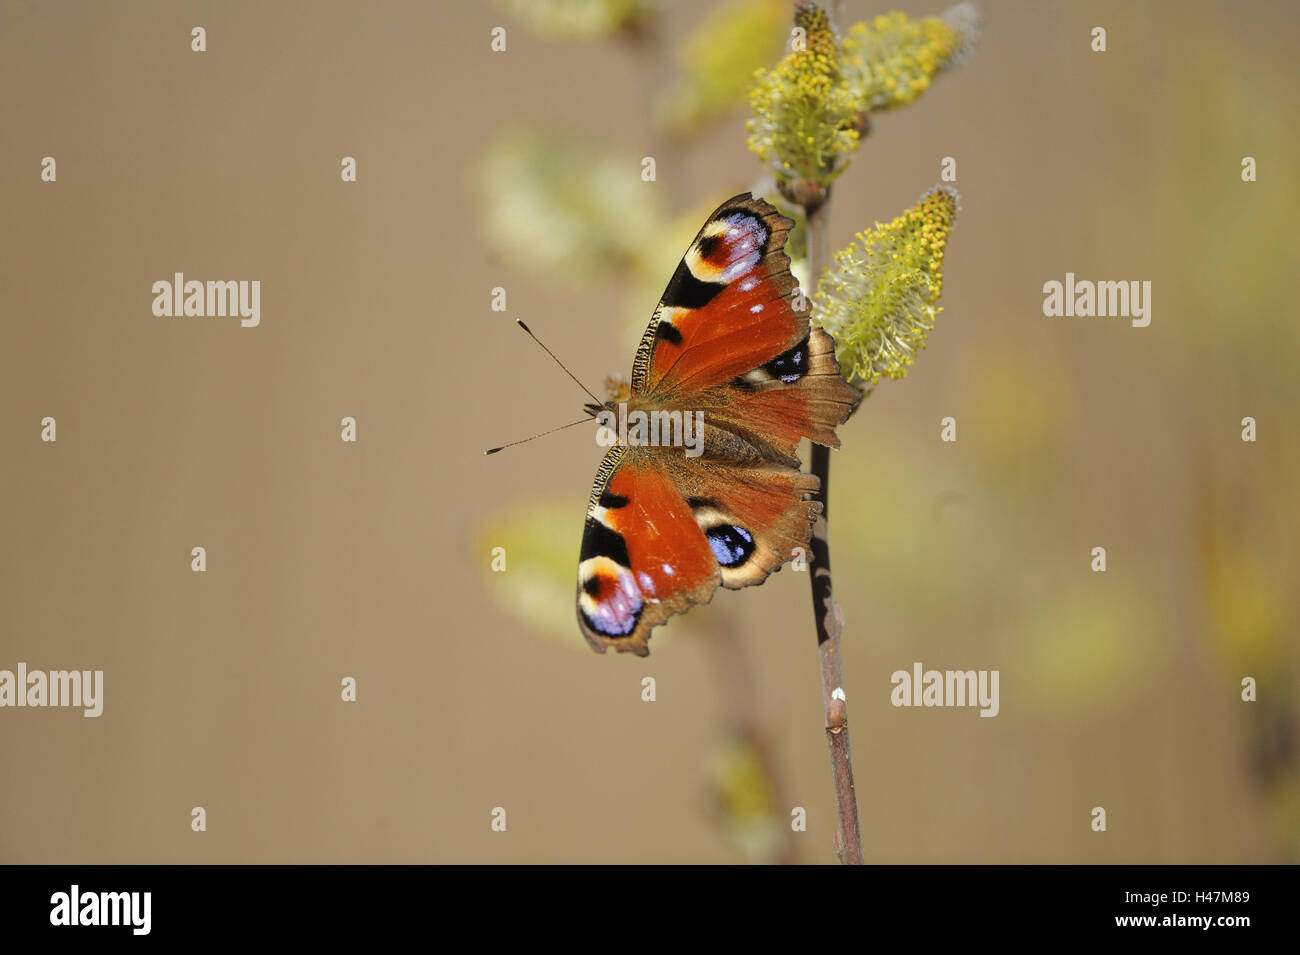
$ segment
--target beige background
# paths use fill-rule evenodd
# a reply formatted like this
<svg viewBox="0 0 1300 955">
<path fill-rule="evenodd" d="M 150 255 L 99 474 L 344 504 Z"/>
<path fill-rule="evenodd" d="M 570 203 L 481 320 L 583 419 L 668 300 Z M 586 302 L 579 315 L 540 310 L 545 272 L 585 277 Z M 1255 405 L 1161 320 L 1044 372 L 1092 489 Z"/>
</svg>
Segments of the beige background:
<svg viewBox="0 0 1300 955">
<path fill-rule="evenodd" d="M 571 508 L 574 560 L 598 449 L 582 427 L 488 459 L 481 449 L 579 416 L 581 395 L 510 323 L 525 316 L 586 382 L 629 369 L 636 335 L 622 319 L 625 288 L 551 283 L 488 250 L 472 174 L 499 132 L 523 121 L 585 132 L 636 159 L 646 152 L 643 65 L 615 44 L 541 41 L 488 4 L 0 3 L 0 318 L 0 482 L 0 667 L 105 669 L 105 714 L 95 721 L 70 710 L 0 710 L 0 862 L 737 861 L 708 807 L 708 776 L 727 720 L 706 635 L 653 641 L 649 659 L 603 657 L 540 638 L 487 591 L 481 529 L 506 509 L 548 500 Z M 1295 580 L 1295 10 L 1289 4 L 988 4 L 976 54 L 908 109 L 884 116 L 835 191 L 833 244 L 905 207 L 937 180 L 940 157 L 958 156 L 963 208 L 945 266 L 945 313 L 912 377 L 883 387 L 845 429 L 831 506 L 853 735 L 868 858 L 878 861 L 1261 862 L 1297 858 Z M 787 573 L 691 614 L 705 624 L 725 613 L 746 646 L 791 803 L 809 809 L 802 859 L 829 862 L 832 809 L 805 577 Z M 748 187 L 755 172 L 738 113 L 701 140 L 662 152 L 658 173 L 688 204 L 709 204 Z M 891 708 L 888 674 L 913 663 L 1001 669 L 1002 714 Z M 1043 317 L 1041 285 L 1065 274 L 1154 282 L 1152 326 Z M 261 279 L 263 323 L 153 317 L 151 284 L 177 270 L 194 279 Z M 1237 701 L 1245 674 L 1267 680 L 1267 702 Z M 701 15 L 678 3 L 664 21 L 674 37 Z M 958 417 L 959 443 L 939 445 L 938 419 Z M 1088 550 L 1108 547 L 1109 574 L 1088 573 Z M 1091 26 L 1108 26 L 1110 52 L 1088 52 Z M 490 54 L 488 32 L 509 27 L 509 53 Z M 510 313 L 489 311 L 490 288 L 509 288 Z M 1259 418 L 1259 444 L 1239 441 L 1241 417 Z M 1241 156 L 1258 157 L 1259 183 L 1240 182 Z M 358 418 L 358 444 L 338 440 L 341 416 Z M 358 157 L 359 183 L 339 182 L 343 155 Z M 1093 805 L 1111 813 L 1106 835 L 1088 831 Z M 338 701 L 342 676 L 358 678 L 359 702 Z M 207 27 L 208 53 L 189 51 L 191 26 Z M 508 808 L 508 833 L 489 831 L 491 807 Z M 208 573 L 189 571 L 192 546 L 208 548 Z M 38 440 L 43 416 L 58 418 L 58 443 Z M 207 808 L 208 832 L 190 832 L 190 807 Z M 640 702 L 642 676 L 658 679 L 658 703 Z M 44 155 L 58 159 L 58 183 L 38 179 Z M 849 2 L 850 20 L 878 8 Z"/>
</svg>

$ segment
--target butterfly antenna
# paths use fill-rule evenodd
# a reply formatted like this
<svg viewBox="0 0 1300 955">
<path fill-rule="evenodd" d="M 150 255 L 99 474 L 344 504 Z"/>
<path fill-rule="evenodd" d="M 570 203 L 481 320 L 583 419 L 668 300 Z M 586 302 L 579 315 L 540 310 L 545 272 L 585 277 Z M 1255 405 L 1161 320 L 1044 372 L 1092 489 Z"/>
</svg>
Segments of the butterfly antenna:
<svg viewBox="0 0 1300 955">
<path fill-rule="evenodd" d="M 584 418 L 549 430 L 484 451 L 485 455 L 493 454 L 512 446 L 524 443 L 549 434 L 568 428 L 591 421 L 591 417 L 584 417 Z"/>
<path fill-rule="evenodd" d="M 567 373 L 593 400 L 596 405 L 600 406 L 604 404 L 563 364 L 545 344 L 541 342 L 522 320 L 516 319 L 517 324 Z"/>
</svg>

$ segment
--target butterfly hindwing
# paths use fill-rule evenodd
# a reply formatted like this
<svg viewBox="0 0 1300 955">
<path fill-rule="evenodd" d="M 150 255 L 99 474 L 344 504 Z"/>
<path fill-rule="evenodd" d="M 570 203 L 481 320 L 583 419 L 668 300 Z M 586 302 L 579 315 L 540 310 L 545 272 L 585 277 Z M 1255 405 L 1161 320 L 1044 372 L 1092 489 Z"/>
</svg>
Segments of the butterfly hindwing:
<svg viewBox="0 0 1300 955">
<path fill-rule="evenodd" d="M 840 447 L 835 429 L 861 400 L 861 394 L 842 379 L 834 354 L 834 340 L 824 330 L 814 328 L 798 346 L 779 357 L 780 363 L 768 362 L 734 381 L 711 390 L 705 403 L 707 420 L 716 428 L 723 428 L 755 445 L 767 459 L 799 467 L 796 449 L 801 437 L 832 448 Z"/>
<path fill-rule="evenodd" d="M 771 462 L 754 467 L 715 464 L 701 465 L 660 453 L 671 449 L 617 447 L 605 457 L 589 504 L 579 564 L 578 616 L 581 628 L 592 647 L 603 652 L 608 646 L 645 656 L 651 630 L 670 616 L 710 600 L 718 585 L 737 588 L 759 583 L 791 557 L 795 547 L 804 546 L 822 505 L 804 498 L 819 486 L 816 477 Z"/>
<path fill-rule="evenodd" d="M 642 449 L 615 447 L 603 459 L 587 511 L 579 563 L 578 614 L 581 629 L 593 648 L 603 652 L 608 646 L 645 655 L 650 630 L 672 614 L 709 600 L 720 579 L 719 567 L 704 536 L 692 518 L 690 507 L 672 482 L 667 469 L 654 467 Z"/>
<path fill-rule="evenodd" d="M 734 589 L 759 584 L 794 555 L 794 549 L 807 546 L 811 528 L 821 510 L 821 503 L 805 499 L 819 488 L 817 477 L 770 461 L 757 466 L 711 464 L 678 474 L 679 490 L 684 490 L 696 524 L 704 534 L 719 568 L 722 586 Z"/>
</svg>

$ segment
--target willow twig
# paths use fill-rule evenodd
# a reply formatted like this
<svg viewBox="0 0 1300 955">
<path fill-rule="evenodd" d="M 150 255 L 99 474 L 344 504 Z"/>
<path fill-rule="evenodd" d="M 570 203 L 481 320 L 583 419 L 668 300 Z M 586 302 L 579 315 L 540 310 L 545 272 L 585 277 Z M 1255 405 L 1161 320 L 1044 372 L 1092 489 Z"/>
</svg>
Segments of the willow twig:
<svg viewBox="0 0 1300 955">
<path fill-rule="evenodd" d="M 827 740 L 833 779 L 837 816 L 835 851 L 843 864 L 863 864 L 864 860 L 851 754 L 848 721 L 842 667 L 840 637 L 842 626 L 839 609 L 833 598 L 828 535 L 828 505 L 830 449 L 813 443 L 810 471 L 820 479 L 820 486 L 815 499 L 822 503 L 822 512 L 814 527 L 810 543 L 811 555 L 809 570 L 819 655 Z M 809 284 L 813 292 L 827 262 L 829 191 L 822 193 L 805 205 L 807 227 Z"/>
</svg>

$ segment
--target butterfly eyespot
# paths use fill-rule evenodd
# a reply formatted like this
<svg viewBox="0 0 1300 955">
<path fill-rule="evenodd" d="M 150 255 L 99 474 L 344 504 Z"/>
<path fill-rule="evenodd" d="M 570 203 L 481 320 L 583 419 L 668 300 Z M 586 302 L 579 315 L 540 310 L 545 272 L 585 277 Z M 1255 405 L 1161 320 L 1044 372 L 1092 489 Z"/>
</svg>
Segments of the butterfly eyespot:
<svg viewBox="0 0 1300 955">
<path fill-rule="evenodd" d="M 728 261 L 720 276 L 721 280 L 728 283 L 734 281 L 752 270 L 760 261 L 767 242 L 768 232 L 758 221 L 748 216 L 739 216 L 733 228 L 728 231 L 727 237 L 729 241 L 724 258 Z"/>
<path fill-rule="evenodd" d="M 753 535 L 744 528 L 737 525 L 723 524 L 708 528 L 705 532 L 714 556 L 721 566 L 729 568 L 736 567 L 746 562 L 754 554 L 755 547 Z"/>
<path fill-rule="evenodd" d="M 807 373 L 809 356 L 807 337 L 797 345 L 766 363 L 763 367 L 766 372 L 773 377 L 785 383 L 791 383 L 797 381 Z"/>
<path fill-rule="evenodd" d="M 593 631 L 608 637 L 626 636 L 634 630 L 646 602 L 630 571 L 608 558 L 599 556 L 582 560 L 579 569 L 580 588 L 579 609 L 586 623 Z"/>
<path fill-rule="evenodd" d="M 700 256 L 707 261 L 712 258 L 722 238 L 721 234 L 703 236 L 699 241 L 698 248 Z"/>
</svg>

